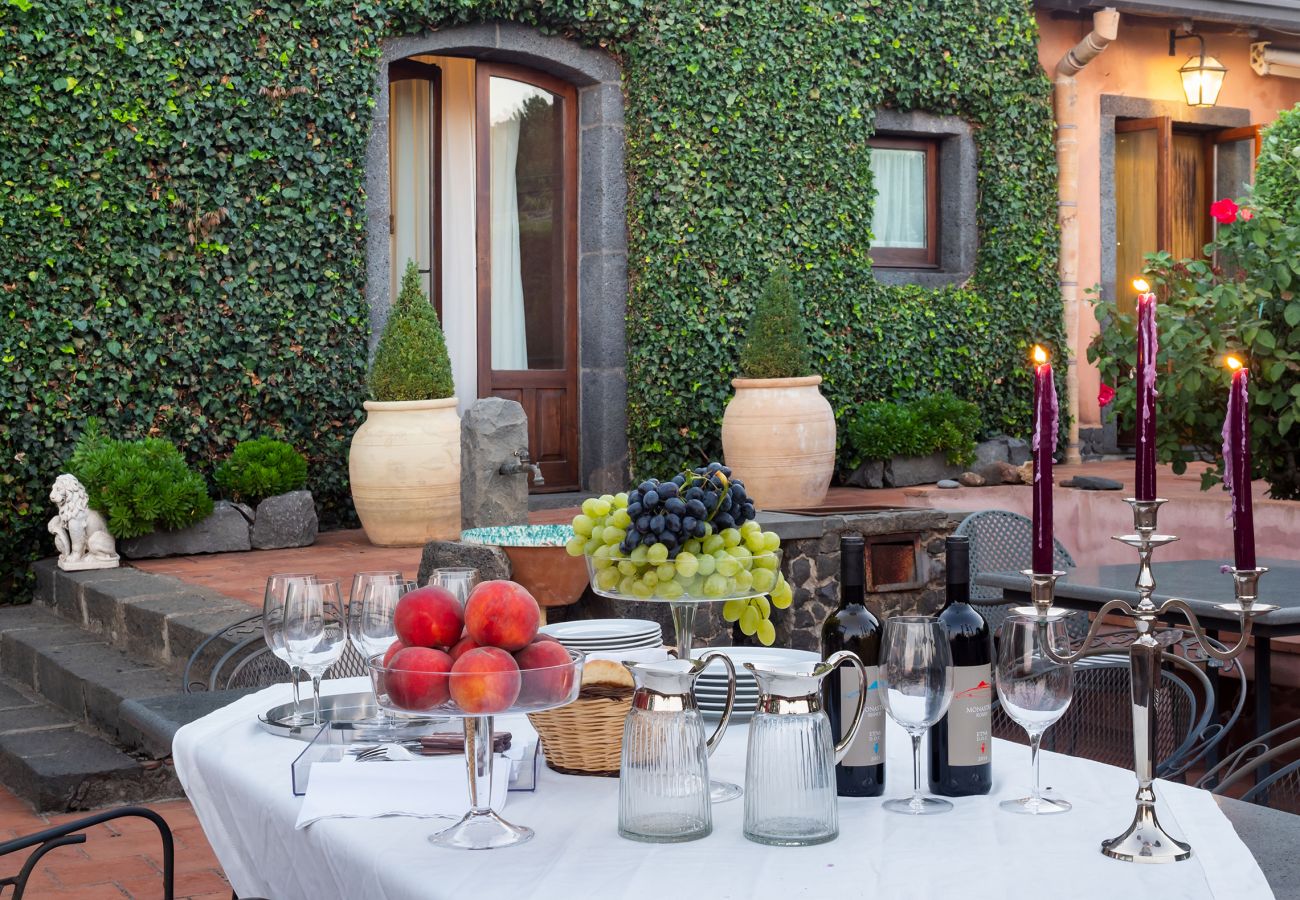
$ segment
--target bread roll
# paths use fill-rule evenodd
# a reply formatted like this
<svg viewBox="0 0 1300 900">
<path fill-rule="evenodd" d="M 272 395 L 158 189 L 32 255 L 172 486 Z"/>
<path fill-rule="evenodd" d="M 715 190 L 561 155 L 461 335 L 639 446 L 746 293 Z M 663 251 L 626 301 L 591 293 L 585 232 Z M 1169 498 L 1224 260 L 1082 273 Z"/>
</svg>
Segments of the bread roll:
<svg viewBox="0 0 1300 900">
<path fill-rule="evenodd" d="M 581 683 L 584 687 L 590 685 L 602 685 L 632 688 L 636 685 L 631 674 L 622 664 L 607 660 L 598 660 L 585 661 L 583 668 Z"/>
</svg>

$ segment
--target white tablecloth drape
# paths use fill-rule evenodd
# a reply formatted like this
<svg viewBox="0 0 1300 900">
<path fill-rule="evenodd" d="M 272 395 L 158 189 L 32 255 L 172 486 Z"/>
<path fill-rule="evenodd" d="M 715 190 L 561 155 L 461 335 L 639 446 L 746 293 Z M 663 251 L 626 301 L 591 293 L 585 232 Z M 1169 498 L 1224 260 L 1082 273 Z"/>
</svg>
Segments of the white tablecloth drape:
<svg viewBox="0 0 1300 900">
<path fill-rule="evenodd" d="M 292 796 L 289 768 L 304 744 L 264 734 L 254 719 L 257 713 L 289 699 L 287 684 L 252 694 L 179 730 L 173 743 L 176 769 L 214 850 L 238 895 L 279 900 L 338 898 L 446 900 L 576 900 L 662 900 L 688 893 L 706 900 L 870 897 L 909 900 L 1042 897 L 1061 898 L 1268 898 L 1273 896 L 1256 862 L 1207 792 L 1159 781 L 1162 823 L 1193 845 L 1195 856 L 1185 863 L 1151 866 L 1115 862 L 1098 853 L 1099 842 L 1122 831 L 1131 820 L 1135 782 L 1129 771 L 1055 754 L 1043 754 L 1043 781 L 1075 804 L 1069 814 L 1038 818 L 1000 812 L 995 801 L 1025 794 L 1030 776 L 1027 747 L 1002 741 L 995 745 L 995 787 L 991 796 L 957 799 L 953 813 L 915 819 L 884 812 L 878 799 L 840 799 L 840 838 L 825 845 L 803 848 L 775 848 L 751 843 L 742 836 L 743 799 L 714 806 L 714 834 L 686 844 L 651 845 L 624 840 L 617 835 L 617 779 L 563 776 L 543 767 L 536 792 L 511 794 L 505 818 L 537 829 L 537 838 L 525 845 L 493 851 L 454 851 L 431 846 L 425 838 L 438 824 L 417 818 L 328 819 L 294 830 L 302 799 Z M 725 737 L 710 763 L 713 776 L 743 783 L 747 729 L 738 725 Z M 910 790 L 910 752 L 906 736 L 891 723 L 888 738 L 889 796 Z M 365 690 L 364 678 L 326 682 L 328 691 Z M 499 727 L 521 735 L 529 728 L 524 717 L 501 717 Z M 429 764 L 464 765 L 454 758 Z"/>
</svg>

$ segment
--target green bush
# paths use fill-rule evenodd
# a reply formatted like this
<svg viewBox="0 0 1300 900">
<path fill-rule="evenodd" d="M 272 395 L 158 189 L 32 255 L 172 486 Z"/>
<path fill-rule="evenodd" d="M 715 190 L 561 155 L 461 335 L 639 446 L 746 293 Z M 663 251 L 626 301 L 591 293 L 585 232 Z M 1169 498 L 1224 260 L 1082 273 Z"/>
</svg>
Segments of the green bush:
<svg viewBox="0 0 1300 900">
<path fill-rule="evenodd" d="M 1259 157 L 1256 162 L 1256 178 L 1253 193 L 1253 202 L 1263 207 L 1284 211 L 1300 209 L 1300 103 L 1292 109 L 1280 113 L 1278 119 L 1265 130 Z"/>
<path fill-rule="evenodd" d="M 391 310 L 377 348 L 370 372 L 369 387 L 374 401 L 407 401 L 450 398 L 456 394 L 445 339 L 437 314 L 421 286 L 419 271 L 412 260 L 405 270 L 398 296 Z"/>
<path fill-rule="evenodd" d="M 888 459 L 894 456 L 923 456 L 942 451 L 952 464 L 965 464 L 973 459 L 976 441 L 981 429 L 980 409 L 974 404 L 961 400 L 951 393 L 945 392 L 904 403 L 882 402 L 865 404 L 849 425 L 845 439 L 850 469 L 867 461 Z"/>
<path fill-rule="evenodd" d="M 269 437 L 260 437 L 254 440 L 239 443 L 230 457 L 218 466 L 214 475 L 215 482 L 226 494 L 237 500 L 253 505 L 268 497 L 300 489 L 305 485 L 307 476 L 307 460 L 289 444 Z"/>
<path fill-rule="evenodd" d="M 810 374 L 808 342 L 800 303 L 792 293 L 789 273 L 779 270 L 769 276 L 763 295 L 756 303 L 746 329 L 744 341 L 739 349 L 739 370 L 743 377 L 758 379 L 799 377 Z"/>
<path fill-rule="evenodd" d="M 74 449 L 68 468 L 87 489 L 90 507 L 105 515 L 110 533 L 117 538 L 137 537 L 159 529 L 180 530 L 211 514 L 214 506 L 202 477 L 188 467 L 178 449 L 168 441 L 152 438 L 135 441 L 112 440 L 103 436 L 96 421 L 91 419 Z"/>
</svg>

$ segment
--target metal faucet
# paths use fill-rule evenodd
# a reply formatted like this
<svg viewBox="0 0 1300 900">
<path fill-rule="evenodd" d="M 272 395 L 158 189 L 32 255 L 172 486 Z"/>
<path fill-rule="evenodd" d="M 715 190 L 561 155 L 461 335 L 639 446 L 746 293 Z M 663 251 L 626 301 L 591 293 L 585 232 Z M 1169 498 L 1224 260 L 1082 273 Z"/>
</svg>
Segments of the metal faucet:
<svg viewBox="0 0 1300 900">
<path fill-rule="evenodd" d="M 543 485 L 544 481 L 541 470 L 539 465 L 531 460 L 527 448 L 522 448 L 514 452 L 515 461 L 503 463 L 498 472 L 503 475 L 514 475 L 531 473 L 533 485 Z"/>
</svg>

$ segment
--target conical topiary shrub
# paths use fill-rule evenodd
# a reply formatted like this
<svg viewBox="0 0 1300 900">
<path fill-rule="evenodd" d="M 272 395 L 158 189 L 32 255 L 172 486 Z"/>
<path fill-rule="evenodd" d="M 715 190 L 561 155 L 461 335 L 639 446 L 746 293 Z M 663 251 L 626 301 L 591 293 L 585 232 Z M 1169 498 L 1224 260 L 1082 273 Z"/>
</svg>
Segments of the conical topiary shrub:
<svg viewBox="0 0 1300 900">
<path fill-rule="evenodd" d="M 757 301 L 747 327 L 745 339 L 740 348 L 739 362 L 740 370 L 744 377 L 754 379 L 798 377 L 810 374 L 809 351 L 801 307 L 792 290 L 788 273 L 779 269 L 770 275 L 763 294 Z"/>
<path fill-rule="evenodd" d="M 418 269 L 412 260 L 405 270 L 400 290 L 382 333 L 371 368 L 368 384 L 372 399 L 379 401 L 406 401 L 450 398 L 456 395 L 445 338 L 438 316 L 421 286 Z"/>
</svg>

